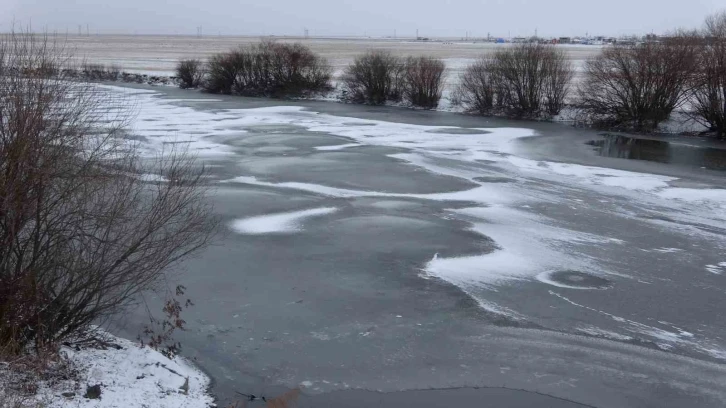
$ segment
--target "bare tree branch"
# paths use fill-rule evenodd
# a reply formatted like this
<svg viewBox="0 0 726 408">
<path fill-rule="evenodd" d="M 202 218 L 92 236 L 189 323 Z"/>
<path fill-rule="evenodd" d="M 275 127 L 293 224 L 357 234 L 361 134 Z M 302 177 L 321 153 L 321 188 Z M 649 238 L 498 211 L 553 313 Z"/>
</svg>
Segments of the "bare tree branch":
<svg viewBox="0 0 726 408">
<path fill-rule="evenodd" d="M 150 160 L 139 156 L 137 147 L 120 137 L 131 116 L 128 106 L 101 88 L 65 77 L 70 70 L 70 56 L 53 37 L 21 33 L 10 33 L 0 41 L 0 218 L 0 347 L 12 347 L 17 353 L 32 342 L 39 348 L 58 342 L 134 301 L 140 292 L 153 289 L 181 260 L 207 245 L 217 224 L 207 200 L 202 175 L 205 169 L 183 150 L 167 151 Z M 159 175 L 152 183 L 145 175 Z"/>
</svg>

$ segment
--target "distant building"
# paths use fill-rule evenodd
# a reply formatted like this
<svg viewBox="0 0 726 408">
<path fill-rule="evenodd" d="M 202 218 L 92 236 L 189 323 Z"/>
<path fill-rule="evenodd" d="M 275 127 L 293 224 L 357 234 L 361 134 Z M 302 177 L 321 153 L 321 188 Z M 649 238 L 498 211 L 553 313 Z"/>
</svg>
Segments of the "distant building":
<svg viewBox="0 0 726 408">
<path fill-rule="evenodd" d="M 557 39 L 557 43 L 562 44 L 571 44 L 572 42 L 572 38 L 570 37 L 561 37 Z"/>
</svg>

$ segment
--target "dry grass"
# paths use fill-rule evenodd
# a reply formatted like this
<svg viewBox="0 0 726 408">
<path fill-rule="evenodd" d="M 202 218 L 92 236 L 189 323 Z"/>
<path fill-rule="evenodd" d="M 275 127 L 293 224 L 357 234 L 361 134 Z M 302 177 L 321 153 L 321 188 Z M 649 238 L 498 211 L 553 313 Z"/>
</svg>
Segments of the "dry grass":
<svg viewBox="0 0 726 408">
<path fill-rule="evenodd" d="M 48 386 L 53 386 L 67 381 L 76 379 L 78 372 L 63 359 L 57 352 L 49 351 L 41 351 L 36 353 L 31 353 L 20 356 L 12 356 L 6 355 L 0 356 L 0 408 L 42 408 L 49 404 L 49 396 L 38 396 L 39 387 L 41 383 Z"/>
</svg>

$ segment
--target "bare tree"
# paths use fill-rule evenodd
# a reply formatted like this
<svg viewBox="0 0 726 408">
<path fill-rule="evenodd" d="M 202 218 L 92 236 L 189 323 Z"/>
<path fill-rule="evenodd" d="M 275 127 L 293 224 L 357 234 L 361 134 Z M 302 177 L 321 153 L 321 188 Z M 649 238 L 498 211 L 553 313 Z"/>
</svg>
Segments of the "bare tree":
<svg viewBox="0 0 726 408">
<path fill-rule="evenodd" d="M 209 92 L 216 93 L 235 94 L 245 96 L 267 96 L 274 97 L 299 96 L 311 93 L 328 91 L 332 88 L 330 81 L 333 72 L 326 60 L 299 43 L 288 44 L 271 41 L 264 41 L 255 45 L 240 47 L 232 51 L 215 55 L 208 60 L 207 67 L 208 73 L 205 88 Z"/>
<path fill-rule="evenodd" d="M 588 61 L 585 67 L 585 78 L 579 90 L 579 95 L 583 110 L 590 117 L 590 121 L 600 126 L 646 132 L 655 130 L 660 123 L 668 119 L 673 111 L 684 103 L 691 79 L 696 48 L 692 39 L 685 37 L 674 37 L 657 42 L 650 42 L 634 45 L 617 45 L 604 49 L 600 55 Z"/>
<path fill-rule="evenodd" d="M 499 50 L 492 55 L 483 57 L 466 69 L 456 92 L 456 99 L 470 111 L 482 114 L 492 114 L 520 118 L 537 118 L 557 115 L 565 103 L 573 73 L 571 65 L 563 51 L 557 50 L 554 46 L 535 43 L 526 43 Z"/>
<path fill-rule="evenodd" d="M 403 93 L 404 98 L 412 105 L 429 109 L 436 108 L 442 96 L 445 65 L 443 61 L 430 57 L 423 56 L 418 58 L 410 57 L 405 61 L 405 66 Z"/>
<path fill-rule="evenodd" d="M 492 115 L 495 111 L 495 102 L 499 81 L 496 77 L 496 72 L 494 68 L 494 59 L 490 57 L 485 56 L 468 66 L 461 76 L 459 84 L 454 92 L 454 100 L 456 104 L 464 106 L 468 111 L 477 113 L 483 115 Z"/>
<path fill-rule="evenodd" d="M 0 40 L 0 349 L 19 354 L 29 343 L 41 350 L 78 333 L 91 324 L 118 311 L 135 300 L 138 294 L 157 287 L 171 267 L 207 244 L 218 222 L 211 214 L 202 178 L 203 168 L 182 151 L 163 152 L 153 159 L 141 157 L 136 147 L 121 137 L 129 116 L 127 108 L 115 111 L 109 107 L 120 105 L 113 95 L 94 85 L 70 80 L 63 75 L 70 60 L 62 45 L 45 36 L 13 32 Z"/>
<path fill-rule="evenodd" d="M 330 84 L 330 79 L 332 75 L 332 69 L 325 59 L 314 53 L 307 47 L 299 43 L 288 44 L 273 42 L 263 42 L 257 46 L 264 52 L 268 52 L 272 55 L 270 67 L 272 81 L 267 93 L 273 96 L 299 95 L 311 92 L 327 91 L 332 88 Z"/>
<path fill-rule="evenodd" d="M 550 116 L 555 116 L 559 114 L 565 106 L 574 74 L 573 68 L 564 51 L 558 50 L 551 46 L 544 53 L 542 62 L 543 90 L 543 97 L 544 111 Z"/>
<path fill-rule="evenodd" d="M 354 62 L 347 68 L 343 77 L 343 84 L 347 100 L 358 103 L 365 103 L 377 105 L 383 104 L 390 100 L 395 101 L 400 101 L 403 89 L 404 69 L 404 63 L 398 58 L 386 51 L 372 50 L 356 58 Z"/>
<path fill-rule="evenodd" d="M 184 89 L 191 88 L 196 88 L 201 86 L 204 76 L 203 63 L 197 59 L 186 59 L 181 61 L 177 64 L 176 71 L 176 75 L 179 80 L 180 87 Z"/>
<path fill-rule="evenodd" d="M 231 94 L 236 83 L 241 59 L 244 55 L 235 51 L 218 54 L 211 56 L 207 62 L 206 75 L 203 85 L 206 91 L 212 93 Z"/>
<path fill-rule="evenodd" d="M 553 46 L 536 43 L 527 43 L 498 51 L 494 54 L 496 77 L 500 82 L 497 87 L 499 91 L 498 97 L 500 105 L 508 116 L 534 118 L 539 117 L 543 112 L 553 115 L 558 114 L 565 97 L 572 70 L 564 53 Z"/>
<path fill-rule="evenodd" d="M 707 17 L 701 36 L 693 78 L 692 90 L 689 96 L 690 109 L 689 116 L 716 133 L 718 138 L 726 138 L 726 11 Z"/>
</svg>

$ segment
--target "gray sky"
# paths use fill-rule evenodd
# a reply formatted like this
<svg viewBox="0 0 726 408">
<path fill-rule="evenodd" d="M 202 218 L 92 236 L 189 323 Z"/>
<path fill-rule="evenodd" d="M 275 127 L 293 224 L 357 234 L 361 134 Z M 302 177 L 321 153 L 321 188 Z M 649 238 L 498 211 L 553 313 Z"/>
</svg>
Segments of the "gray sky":
<svg viewBox="0 0 726 408">
<path fill-rule="evenodd" d="M 0 13 L 8 21 L 0 21 L 0 30 L 7 31 L 13 19 L 24 24 L 32 20 L 33 30 L 63 31 L 77 32 L 79 23 L 85 28 L 88 23 L 92 33 L 196 34 L 196 27 L 202 25 L 204 34 L 243 35 L 302 35 L 304 28 L 308 28 L 311 35 L 356 35 L 385 36 L 397 31 L 398 36 L 414 36 L 417 28 L 422 36 L 464 36 L 467 30 L 474 36 L 506 36 L 533 35 L 536 28 L 541 36 L 582 35 L 586 33 L 608 35 L 657 33 L 680 27 L 691 28 L 699 26 L 706 15 L 726 8 L 726 0 L 609 0 L 598 2 L 588 0 L 296 0 L 1 0 Z"/>
</svg>

